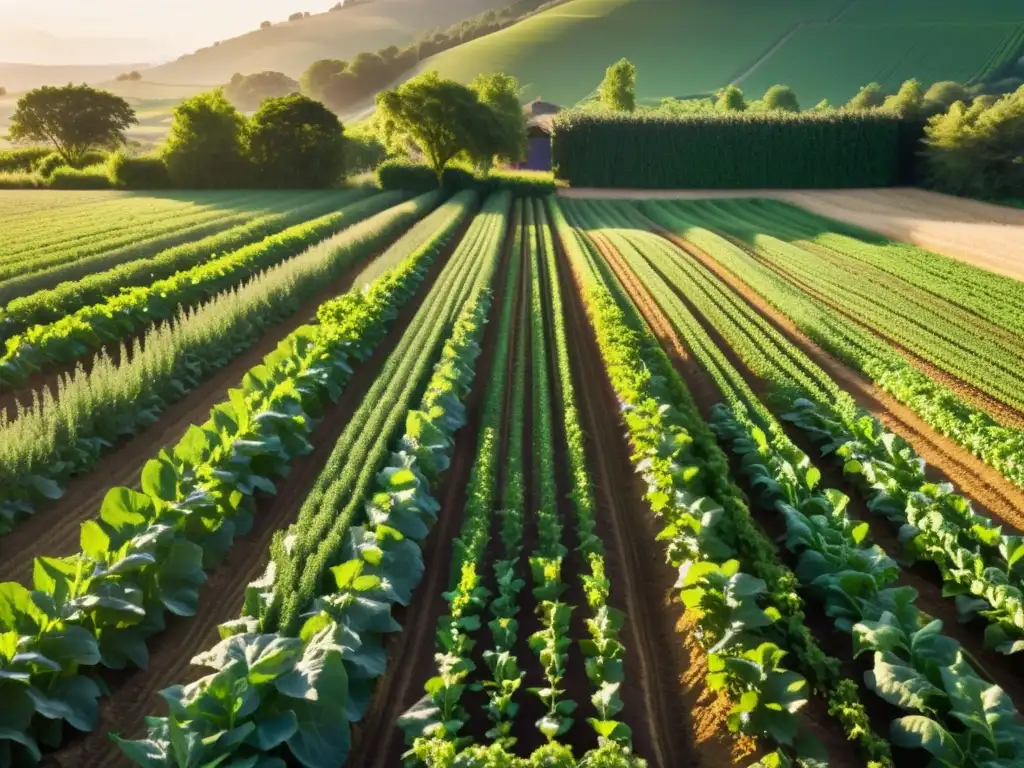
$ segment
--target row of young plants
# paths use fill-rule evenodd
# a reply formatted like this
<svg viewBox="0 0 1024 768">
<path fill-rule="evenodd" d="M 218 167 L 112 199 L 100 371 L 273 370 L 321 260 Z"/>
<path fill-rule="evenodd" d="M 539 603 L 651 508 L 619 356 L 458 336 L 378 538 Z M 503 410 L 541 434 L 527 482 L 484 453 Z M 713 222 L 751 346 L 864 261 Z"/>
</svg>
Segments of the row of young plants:
<svg viewBox="0 0 1024 768">
<path fill-rule="evenodd" d="M 605 572 L 604 544 L 597 530 L 596 508 L 571 370 L 564 309 L 559 282 L 554 238 L 542 201 L 535 199 L 539 240 L 544 256 L 543 263 L 550 309 L 557 400 L 566 452 L 571 502 L 578 543 L 577 553 L 582 565 L 578 574 L 589 612 L 585 622 L 590 639 L 580 641 L 579 646 L 584 656 L 587 676 L 594 690 L 590 700 L 599 717 L 588 722 L 599 737 L 599 746 L 610 756 L 622 749 L 625 757 L 631 744 L 631 730 L 626 723 L 615 718 L 623 708 L 620 692 L 624 678 L 625 648 L 618 637 L 627 617 L 608 603 L 611 584 Z"/>
<path fill-rule="evenodd" d="M 401 201 L 402 193 L 382 193 L 353 203 L 342 210 L 290 228 L 260 241 L 145 286 L 132 287 L 95 305 L 87 306 L 52 323 L 34 326 L 6 340 L 4 353 L 0 358 L 0 387 L 20 386 L 33 373 L 44 370 L 54 363 L 68 363 L 107 343 L 120 341 L 159 320 L 170 320 L 180 308 L 194 306 L 282 261 L 293 257 L 317 242 Z"/>
<path fill-rule="evenodd" d="M 919 371 L 884 342 L 793 286 L 738 247 L 704 227 L 709 222 L 700 217 L 693 217 L 678 205 L 667 206 L 655 203 L 644 203 L 643 210 L 648 217 L 668 230 L 685 237 L 709 254 L 722 266 L 741 279 L 770 305 L 790 318 L 803 333 L 911 409 L 934 429 L 953 440 L 1017 485 L 1024 488 L 1024 430 L 1001 424 L 984 411 L 966 402 L 945 386 Z"/>
<path fill-rule="evenodd" d="M 95 728 L 102 685 L 97 668 L 146 667 L 146 639 L 163 630 L 167 611 L 182 616 L 194 615 L 205 570 L 219 563 L 236 535 L 244 534 L 252 525 L 256 493 L 275 493 L 273 478 L 286 474 L 293 459 L 313 449 L 308 440 L 330 402 L 338 400 L 357 363 L 366 359 L 384 336 L 398 306 L 408 301 L 423 278 L 423 264 L 381 278 L 365 290 L 351 292 L 343 315 L 326 314 L 318 324 L 299 327 L 243 379 L 202 426 L 192 426 L 172 449 L 164 449 L 142 469 L 141 491 L 115 487 L 107 493 L 98 518 L 82 524 L 82 552 L 67 558 L 37 557 L 30 590 L 16 583 L 0 585 L 0 677 L 5 687 L 4 709 L 0 713 L 0 756 L 12 765 L 39 760 L 42 747 L 58 746 L 65 723 L 81 731 Z M 173 753 L 182 743 L 175 735 Z"/>
<path fill-rule="evenodd" d="M 260 610 L 222 626 L 223 641 L 192 661 L 216 671 L 203 680 L 164 691 L 171 716 L 150 719 L 148 740 L 121 743 L 126 753 L 142 766 L 166 766 L 177 734 L 185 734 L 191 764 L 204 765 L 230 760 L 262 765 L 284 765 L 285 756 L 307 768 L 333 768 L 346 762 L 350 745 L 350 724 L 362 718 L 375 682 L 385 668 L 384 636 L 402 629 L 391 614 L 392 606 L 407 604 L 423 571 L 421 547 L 441 508 L 432 493 L 452 456 L 455 432 L 466 422 L 463 402 L 472 387 L 482 334 L 491 303 L 490 283 L 500 254 L 500 212 L 509 203 L 504 197 L 488 201 L 478 222 L 467 235 L 467 246 L 456 253 L 405 336 L 436 365 L 417 390 L 426 389 L 417 408 L 386 396 L 404 387 L 404 379 L 393 377 L 383 399 L 368 395 L 363 406 L 383 413 L 398 409 L 404 429 L 387 441 L 391 448 L 384 459 L 351 451 L 345 457 L 369 472 L 373 487 L 358 491 L 365 518 L 346 532 L 345 548 L 331 567 L 331 577 L 305 612 L 298 636 L 261 630 Z M 250 587 L 244 610 L 266 605 L 276 573 L 273 559 L 265 577 Z M 418 319 L 451 331 L 438 356 L 436 346 L 424 344 Z M 330 485 L 337 479 L 341 466 L 331 458 L 317 485 Z M 263 659 L 267 648 L 280 648 L 279 660 L 270 668 Z M 445 312 L 435 316 L 426 305 L 444 305 Z M 457 293 L 463 299 L 450 308 L 447 298 Z M 390 274 L 416 268 L 406 261 Z M 400 347 L 391 356 L 397 360 L 410 352 Z"/>
<path fill-rule="evenodd" d="M 1009 654 L 1024 649 L 1024 608 L 1020 562 L 1024 555 L 1024 540 L 1019 536 L 1005 534 L 991 519 L 975 513 L 969 500 L 956 493 L 951 483 L 935 484 L 926 480 L 925 463 L 908 444 L 860 408 L 825 373 L 689 254 L 655 238 L 652 250 L 662 255 L 656 265 L 722 334 L 758 376 L 773 383 L 773 403 L 786 412 L 785 418 L 809 433 L 816 442 L 825 443 L 822 453 L 834 458 L 862 489 L 872 511 L 901 526 L 902 558 L 908 565 L 921 558 L 934 562 L 942 572 L 947 596 L 955 596 L 964 621 L 981 612 L 991 623 L 986 635 L 987 646 Z M 630 217 L 634 225 L 643 226 L 635 217 Z M 625 216 L 630 209 L 618 209 Z"/>
<path fill-rule="evenodd" d="M 685 606 L 696 613 L 701 641 L 709 653 L 708 686 L 729 696 L 733 703 L 729 718 L 730 728 L 779 745 L 761 764 L 791 764 L 794 757 L 805 765 L 825 764 L 822 746 L 810 733 L 799 711 L 807 704 L 810 684 L 829 700 L 829 709 L 872 766 L 892 765 L 887 744 L 873 734 L 855 682 L 841 677 L 839 660 L 825 655 L 807 628 L 796 577 L 779 562 L 773 544 L 755 524 L 738 488 L 729 480 L 729 464 L 668 359 L 617 284 L 607 264 L 591 250 L 591 240 L 570 224 L 593 230 L 600 219 L 587 205 L 552 206 L 556 227 L 573 264 L 613 387 L 623 404 L 625 420 L 638 468 L 649 485 L 646 498 L 665 526 L 658 539 L 666 542 L 668 561 L 680 571 L 678 586 Z M 593 236 L 629 253 L 631 244 L 608 229 Z M 802 675 L 782 663 L 790 651 Z"/>
<path fill-rule="evenodd" d="M 845 223 L 826 219 L 789 204 L 767 199 L 744 200 L 742 205 L 757 212 L 770 231 L 781 237 L 813 242 L 849 259 L 869 265 L 964 308 L 1009 331 L 1024 333 L 1024 289 L 1020 281 L 979 268 L 967 263 L 903 243 L 888 241 L 876 234 L 861 230 Z"/>
<path fill-rule="evenodd" d="M 31 409 L 20 411 L 12 422 L 0 413 L 0 534 L 8 532 L 48 502 L 61 497 L 70 479 L 91 469 L 119 440 L 152 426 L 168 406 L 202 384 L 213 373 L 259 341 L 266 330 L 301 309 L 303 303 L 360 261 L 368 258 L 440 203 L 441 193 L 433 193 L 393 207 L 356 224 L 299 255 L 260 274 L 241 287 L 227 291 L 192 311 L 181 311 L 175 321 L 153 327 L 129 349 L 123 344 L 116 364 L 104 353 L 98 355 L 88 373 L 81 368 L 60 380 L 56 396 L 47 388 L 35 396 Z M 424 258 L 437 254 L 473 207 L 473 195 L 460 195 L 404 235 L 388 252 L 415 249 Z"/>
<path fill-rule="evenodd" d="M 12 250 L 6 253 L 0 266 L 0 283 L 105 252 L 124 249 L 138 249 L 153 253 L 177 242 L 183 237 L 194 237 L 223 226 L 231 226 L 258 212 L 266 198 L 249 193 L 233 202 L 251 209 L 246 212 L 223 208 L 215 204 L 201 207 L 174 201 L 173 205 L 155 205 L 135 213 L 130 205 L 115 214 L 109 211 L 103 217 L 86 217 L 83 228 L 54 229 L 54 221 L 45 222 L 40 233 L 18 242 L 13 231 L 8 242 Z M 59 233 L 56 239 L 46 239 L 47 234 Z"/>
<path fill-rule="evenodd" d="M 787 530 L 786 546 L 800 558 L 796 573 L 805 589 L 820 602 L 839 629 L 853 635 L 853 656 L 874 652 L 874 665 L 864 676 L 869 687 L 889 703 L 917 714 L 893 722 L 889 738 L 902 747 L 924 747 L 942 764 L 982 766 L 989 760 L 1012 757 L 1024 742 L 1024 732 L 1012 722 L 1019 716 L 1005 692 L 980 677 L 958 642 L 942 634 L 942 622 L 931 620 L 914 605 L 917 595 L 913 588 L 897 586 L 900 568 L 879 546 L 868 543 L 868 524 L 850 519 L 845 511 L 849 499 L 837 490 L 819 488 L 821 473 L 793 443 L 693 315 L 672 293 L 653 266 L 680 290 L 760 378 L 772 383 L 773 399 L 784 404 L 803 391 L 800 383 L 772 366 L 774 360 L 787 354 L 751 323 L 741 325 L 723 312 L 724 296 L 704 291 L 704 274 L 690 262 L 686 271 L 675 264 L 677 256 L 668 244 L 653 238 L 638 249 L 646 265 L 632 262 L 704 368 L 711 373 L 727 402 L 716 407 L 711 424 L 720 440 L 741 457 L 741 471 L 748 476 L 760 507 L 783 516 Z M 871 420 L 809 360 L 796 360 L 855 418 Z M 988 712 L 981 702 L 961 695 L 980 686 L 999 703 Z M 986 715 L 996 713 L 1007 722 L 985 724 Z M 898 479 L 893 478 L 888 491 L 898 495 Z M 968 725 L 961 733 L 958 720 Z"/>
<path fill-rule="evenodd" d="M 982 333 L 956 318 L 953 311 L 911 304 L 898 292 L 891 290 L 892 281 L 863 279 L 851 270 L 821 269 L 822 258 L 800 247 L 761 233 L 759 225 L 725 212 L 712 220 L 724 230 L 751 242 L 755 247 L 754 256 L 796 286 L 822 297 L 866 328 L 896 343 L 945 371 L 999 400 L 1017 408 L 1024 408 L 1024 380 L 1020 371 L 1024 362 L 1019 340 L 1009 340 L 992 333 Z"/>
<path fill-rule="evenodd" d="M 96 304 L 126 288 L 150 283 L 191 267 L 222 253 L 230 252 L 264 239 L 283 230 L 327 213 L 365 196 L 361 191 L 344 191 L 282 204 L 267 214 L 253 218 L 251 214 L 239 214 L 245 218 L 230 228 L 222 226 L 213 234 L 168 248 L 150 257 L 126 257 L 123 252 L 117 251 L 77 260 L 68 265 L 0 286 L 0 302 L 8 301 L 0 313 L 0 342 L 34 325 L 51 323 L 88 305 Z"/>
</svg>

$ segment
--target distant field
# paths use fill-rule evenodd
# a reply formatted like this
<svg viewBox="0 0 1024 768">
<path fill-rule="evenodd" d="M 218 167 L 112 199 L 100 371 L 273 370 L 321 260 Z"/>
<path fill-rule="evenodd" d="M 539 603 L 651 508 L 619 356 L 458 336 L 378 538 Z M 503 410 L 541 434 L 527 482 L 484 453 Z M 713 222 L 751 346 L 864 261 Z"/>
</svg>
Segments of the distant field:
<svg viewBox="0 0 1024 768">
<path fill-rule="evenodd" d="M 967 82 L 983 76 L 988 68 L 999 64 L 1001 52 L 1018 51 L 1023 41 L 1024 25 L 1009 22 L 981 23 L 857 24 L 843 23 L 803 26 L 739 83 L 751 94 L 761 93 L 775 83 L 786 83 L 795 89 L 807 107 L 826 97 L 835 103 L 845 102 L 867 82 L 879 82 L 886 91 L 895 91 L 905 79 L 917 78 L 926 84 L 944 80 Z M 823 65 L 823 51 L 828 51 L 827 64 Z"/>
</svg>

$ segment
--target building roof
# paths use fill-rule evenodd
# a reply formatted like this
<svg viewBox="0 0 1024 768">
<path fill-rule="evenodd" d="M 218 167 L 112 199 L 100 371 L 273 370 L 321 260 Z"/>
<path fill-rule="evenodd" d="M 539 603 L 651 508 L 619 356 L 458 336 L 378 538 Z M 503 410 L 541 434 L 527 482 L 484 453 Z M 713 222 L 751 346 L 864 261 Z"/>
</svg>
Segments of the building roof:
<svg viewBox="0 0 1024 768">
<path fill-rule="evenodd" d="M 528 118 L 527 123 L 527 130 L 535 129 L 548 134 L 552 133 L 552 125 L 555 114 L 544 114 Z"/>
<path fill-rule="evenodd" d="M 561 107 L 552 103 L 543 101 L 538 98 L 524 105 L 524 111 L 527 116 L 533 116 L 552 115 L 562 110 Z"/>
</svg>

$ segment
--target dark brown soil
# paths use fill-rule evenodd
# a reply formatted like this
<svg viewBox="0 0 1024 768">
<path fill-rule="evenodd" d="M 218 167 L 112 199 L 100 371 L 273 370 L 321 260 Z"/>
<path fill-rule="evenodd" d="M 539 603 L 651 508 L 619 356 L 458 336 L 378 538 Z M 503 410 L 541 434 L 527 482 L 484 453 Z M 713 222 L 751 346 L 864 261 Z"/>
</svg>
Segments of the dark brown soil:
<svg viewBox="0 0 1024 768">
<path fill-rule="evenodd" d="M 700 765 L 719 766 L 749 762 L 757 749 L 753 742 L 729 732 L 725 719 L 732 704 L 706 687 L 707 659 L 695 636 L 692 615 L 685 617 L 682 605 L 672 593 L 677 574 L 664 560 L 656 540 L 657 524 L 643 498 L 644 486 L 631 464 L 629 446 L 623 438 L 616 397 L 603 366 L 597 345 L 565 256 L 558 257 L 567 321 L 571 362 L 598 507 L 598 531 L 606 545 L 606 569 L 612 585 L 611 603 L 627 612 L 627 621 L 620 639 L 626 647 L 623 720 L 632 728 L 635 752 L 655 768 L 671 768 Z"/>
<path fill-rule="evenodd" d="M 453 541 L 459 535 L 466 499 L 466 493 L 477 451 L 484 400 L 491 379 L 499 327 L 497 320 L 507 290 L 517 291 L 514 307 L 518 307 L 521 294 L 517 285 L 506 286 L 506 257 L 499 266 L 490 322 L 486 327 L 472 391 L 466 402 L 467 424 L 456 433 L 452 464 L 445 476 L 438 496 L 441 506 L 438 523 L 425 542 L 424 551 L 425 574 L 407 609 L 393 612 L 403 629 L 399 636 L 389 638 L 387 671 L 377 684 L 371 704 L 361 724 L 354 726 L 350 765 L 368 768 L 388 768 L 399 765 L 406 748 L 402 731 L 397 725 L 397 719 L 423 695 L 423 685 L 436 671 L 434 633 L 438 617 L 445 613 L 448 605 L 442 594 L 450 587 Z M 518 324 L 512 323 L 509 358 L 513 360 Z M 507 406 L 503 420 L 507 423 Z"/>
<path fill-rule="evenodd" d="M 706 417 L 713 406 L 721 401 L 722 397 L 710 376 L 688 351 L 672 327 L 670 321 L 614 248 L 600 234 L 586 233 L 596 242 L 603 241 L 598 247 L 629 296 L 666 351 L 677 371 L 686 383 L 701 413 Z M 837 720 L 829 714 L 826 698 L 818 694 L 811 696 L 808 705 L 802 711 L 805 721 L 827 750 L 830 764 L 834 766 L 859 765 L 855 750 L 850 747 Z M 752 509 L 755 520 L 762 525 L 771 524 Z"/>
<path fill-rule="evenodd" d="M 312 453 L 294 461 L 289 475 L 277 482 L 278 495 L 258 497 L 256 520 L 253 531 L 237 540 L 229 551 L 226 561 L 212 571 L 200 594 L 200 610 L 193 618 L 169 618 L 167 629 L 150 640 L 150 668 L 111 678 L 111 696 L 101 700 L 100 721 L 96 730 L 61 749 L 54 755 L 65 768 L 109 768 L 130 764 L 106 733 L 115 732 L 134 738 L 142 736 L 144 716 L 166 710 L 155 694 L 168 685 L 186 683 L 202 677 L 207 671 L 190 665 L 191 658 L 217 641 L 217 625 L 237 613 L 247 585 L 264 571 L 272 535 L 291 523 L 330 455 L 336 442 L 372 385 L 385 361 L 401 339 L 409 323 L 419 308 L 419 302 L 413 301 L 407 304 L 393 322 L 390 330 L 371 357 L 358 366 L 338 403 L 328 406 L 322 422 L 312 436 L 315 447 Z M 451 252 L 447 250 L 434 263 L 420 290 L 421 295 L 428 293 Z"/>
</svg>

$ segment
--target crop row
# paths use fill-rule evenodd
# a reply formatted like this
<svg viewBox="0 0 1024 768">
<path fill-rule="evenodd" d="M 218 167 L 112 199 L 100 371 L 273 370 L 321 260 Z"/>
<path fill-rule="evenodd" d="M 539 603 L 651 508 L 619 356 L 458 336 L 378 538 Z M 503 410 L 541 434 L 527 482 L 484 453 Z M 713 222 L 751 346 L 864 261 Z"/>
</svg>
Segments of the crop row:
<svg viewBox="0 0 1024 768">
<path fill-rule="evenodd" d="M 745 238 L 756 246 L 752 257 L 773 269 L 788 281 L 842 311 L 864 327 L 896 343 L 967 383 L 1016 408 L 1024 408 L 1024 379 L 1020 373 L 1024 359 L 1019 338 L 1009 339 L 974 331 L 953 311 L 910 303 L 901 292 L 892 290 L 892 280 L 863 278 L 853 270 L 840 271 L 821 268 L 823 258 L 802 248 L 761 232 L 757 224 L 729 211 L 721 215 L 708 216 L 709 223 L 735 235 Z"/>
<path fill-rule="evenodd" d="M 705 228 L 702 219 L 692 216 L 678 206 L 644 205 L 645 213 L 660 225 L 685 237 L 708 253 L 732 274 L 737 275 L 769 304 L 787 316 L 803 333 L 911 409 L 934 429 L 950 438 L 1018 485 L 1024 487 L 1024 465 L 1020 460 L 1024 447 L 1024 431 L 999 423 L 984 411 L 965 402 L 945 386 L 917 370 L 903 357 L 874 335 L 819 303 L 752 258 L 742 249 Z"/>
<path fill-rule="evenodd" d="M 160 215 L 155 205 L 143 216 L 133 217 L 129 208 L 115 218 L 85 220 L 84 227 L 67 230 L 55 230 L 50 222 L 51 231 L 60 232 L 61 239 L 48 242 L 38 237 L 23 241 L 22 250 L 4 254 L 0 267 L 0 281 L 5 281 L 102 253 L 120 249 L 138 252 L 142 255 L 153 253 L 176 243 L 212 232 L 217 229 L 237 224 L 265 209 L 258 203 L 271 201 L 261 196 L 249 195 L 239 201 L 246 210 L 226 209 L 216 206 L 200 208 L 178 204 Z"/>
<path fill-rule="evenodd" d="M 40 759 L 40 746 L 57 747 L 65 722 L 80 731 L 94 728 L 101 688 L 95 678 L 99 664 L 114 669 L 147 665 L 146 639 L 164 628 L 166 613 L 194 616 L 205 570 L 221 562 L 234 537 L 245 533 L 252 525 L 256 493 L 275 493 L 273 478 L 287 473 L 291 460 L 312 450 L 307 436 L 315 429 L 328 403 L 339 398 L 356 365 L 380 342 L 399 305 L 409 300 L 424 276 L 425 263 L 418 259 L 414 268 L 383 276 L 364 291 L 353 291 L 341 300 L 345 312 L 322 312 L 319 324 L 300 327 L 243 378 L 240 388 L 229 390 L 229 399 L 214 408 L 206 424 L 191 427 L 172 450 L 162 450 L 142 470 L 141 491 L 115 487 L 108 492 L 97 519 L 82 524 L 81 553 L 67 558 L 36 558 L 31 590 L 14 583 L 0 586 L 0 634 L 6 641 L 0 649 L 0 674 L 5 682 L 5 704 L 0 756 L 9 764 Z M 428 242 L 424 258 L 428 261 L 435 253 Z"/>
<path fill-rule="evenodd" d="M 401 630 L 391 613 L 393 605 L 407 605 L 424 569 L 420 548 L 441 507 L 431 493 L 452 454 L 454 433 L 465 421 L 461 403 L 471 389 L 481 333 L 492 301 L 489 288 L 500 255 L 510 198 L 504 194 L 488 200 L 393 353 L 343 434 L 287 536 L 291 541 L 283 554 L 276 541 L 266 576 L 249 587 L 243 618 L 222 625 L 223 642 L 193 661 L 218 671 L 207 680 L 231 678 L 233 685 L 220 688 L 203 682 L 167 690 L 171 718 L 151 720 L 149 740 L 123 743 L 128 753 L 141 765 L 155 765 L 147 756 L 168 747 L 177 728 L 188 734 L 193 747 L 190 757 L 197 764 L 226 759 L 267 760 L 284 750 L 306 768 L 335 767 L 346 761 L 350 744 L 349 723 L 361 719 L 375 680 L 385 670 L 384 636 Z M 302 608 L 302 621 L 286 632 L 272 608 L 280 586 L 290 587 L 281 558 L 317 557 L 307 537 L 322 521 L 321 509 L 332 513 L 344 505 L 361 508 L 361 516 L 330 515 L 341 531 L 343 546 L 327 555 L 326 569 Z M 408 260 L 389 273 L 397 278 L 421 267 Z M 274 648 L 278 662 L 268 671 L 261 658 L 266 648 Z M 353 485 L 343 485 L 352 468 L 361 478 Z M 345 311 L 345 306 L 324 307 L 327 314 Z M 296 677 L 305 678 L 300 689 L 289 682 Z M 417 409 L 413 397 L 426 387 Z M 317 674 L 305 673 L 315 658 Z M 207 738 L 226 731 L 231 739 Z M 239 657 L 249 660 L 246 666 L 231 662 Z"/>
<path fill-rule="evenodd" d="M 1024 334 L 1024 287 L 1019 281 L 981 269 L 970 264 L 903 243 L 888 241 L 876 235 L 839 222 L 828 220 L 791 205 L 766 199 L 744 201 L 743 206 L 751 213 L 756 212 L 766 231 L 784 239 L 797 239 L 817 244 L 844 258 L 847 262 L 868 265 L 969 311 L 1008 331 Z"/>
<path fill-rule="evenodd" d="M 431 194 L 391 208 L 354 225 L 288 261 L 259 274 L 241 288 L 231 289 L 191 312 L 180 311 L 177 320 L 151 328 L 144 339 L 136 341 L 130 354 L 123 344 L 117 363 L 101 353 L 87 373 L 81 368 L 61 381 L 56 398 L 46 388 L 31 408 L 9 422 L 0 414 L 0 533 L 8 531 L 47 502 L 61 497 L 70 478 L 91 469 L 116 442 L 152 425 L 169 405 L 185 395 L 260 339 L 264 331 L 299 310 L 308 299 L 354 265 L 370 256 L 439 203 L 440 194 Z M 454 200 L 402 237 L 395 247 L 404 253 L 412 247 L 436 254 L 469 211 L 472 200 L 465 196 Z"/>
<path fill-rule="evenodd" d="M 262 240 L 283 230 L 327 213 L 361 197 L 359 192 L 346 192 L 320 196 L 290 206 L 280 213 L 269 213 L 253 219 L 249 214 L 238 224 L 229 228 L 219 227 L 217 232 L 201 239 L 191 239 L 143 259 L 131 251 L 119 250 L 77 260 L 69 264 L 5 283 L 0 289 L 0 302 L 7 302 L 0 315 L 0 341 L 35 325 L 51 323 L 88 305 L 96 304 L 126 288 L 148 284 L 194 266 L 219 254 L 230 252 Z"/>
<path fill-rule="evenodd" d="M 570 228 L 571 223 L 589 230 L 599 225 L 604 212 L 579 204 L 565 204 L 565 219 L 557 208 L 555 220 L 573 264 L 609 375 L 621 401 L 638 468 L 649 486 L 645 497 L 665 528 L 658 538 L 666 543 L 668 561 L 680 571 L 681 598 L 688 609 L 697 611 L 701 639 L 709 656 L 708 685 L 731 698 L 730 728 L 779 744 L 775 759 L 789 765 L 792 755 L 805 759 L 822 759 L 822 749 L 799 714 L 808 701 L 811 685 L 829 700 L 829 710 L 874 765 L 891 765 L 887 745 L 872 732 L 855 683 L 839 676 L 840 661 L 824 654 L 808 631 L 795 576 L 779 562 L 773 546 L 753 521 L 741 493 L 729 480 L 729 464 L 680 379 L 626 297 L 620 294 L 611 266 L 626 269 L 619 254 L 637 254 L 628 238 L 606 228 L 586 234 Z M 783 638 L 802 674 L 783 664 L 788 652 L 771 638 Z"/>
<path fill-rule="evenodd" d="M 741 456 L 741 471 L 747 475 L 759 506 L 784 517 L 787 531 L 786 546 L 800 557 L 796 575 L 841 630 L 853 635 L 852 656 L 873 652 L 875 662 L 865 677 L 868 687 L 893 705 L 916 713 L 892 723 L 891 740 L 902 747 L 923 747 L 951 764 L 981 764 L 989 757 L 1012 757 L 1024 743 L 1012 721 L 1019 715 L 1004 691 L 984 681 L 957 642 L 942 634 L 942 622 L 930 619 L 915 607 L 916 590 L 897 584 L 900 568 L 881 548 L 867 542 L 868 524 L 851 519 L 845 512 L 849 499 L 835 489 L 819 489 L 821 473 L 789 439 L 778 421 L 765 407 L 687 307 L 674 294 L 659 272 L 692 304 L 758 376 L 773 383 L 771 395 L 782 406 L 800 405 L 833 418 L 836 428 L 827 438 L 834 439 L 850 473 L 870 477 L 871 509 L 896 516 L 903 522 L 926 523 L 925 530 L 905 527 L 900 536 L 914 552 L 935 540 L 926 525 L 954 508 L 949 491 L 938 497 L 923 489 L 923 473 L 900 471 L 917 465 L 909 451 L 834 386 L 814 364 L 791 349 L 773 347 L 767 334 L 748 316 L 738 321 L 723 311 L 731 303 L 720 293 L 710 293 L 709 277 L 700 268 L 659 238 L 647 237 L 631 264 L 668 314 L 686 344 L 717 383 L 727 403 L 716 408 L 711 423 L 720 440 Z M 858 445 L 851 430 L 873 424 L 874 445 L 896 449 L 904 463 L 885 471 L 885 463 L 866 457 L 872 447 Z M 829 393 L 816 404 L 798 396 L 815 397 L 773 361 L 787 359 L 807 372 Z M 999 704 L 987 708 L 961 692 L 982 685 Z M 1006 725 L 983 726 L 987 709 L 997 710 Z M 975 579 L 989 579 L 987 569 L 978 569 Z M 948 668 L 938 675 L 929 664 Z M 981 594 L 991 594 L 991 582 Z M 957 721 L 968 725 L 962 733 Z"/>
<path fill-rule="evenodd" d="M 6 340 L 4 355 L 0 359 L 0 386 L 10 387 L 22 384 L 30 375 L 55 363 L 69 363 L 91 350 L 113 341 L 121 341 L 158 320 L 169 320 L 182 307 L 194 306 L 237 284 L 261 271 L 296 255 L 318 241 L 343 229 L 400 201 L 401 193 L 383 193 L 354 203 L 342 210 L 290 228 L 268 238 L 144 286 L 136 286 L 94 305 L 87 306 L 52 323 L 34 326 Z"/>
</svg>

